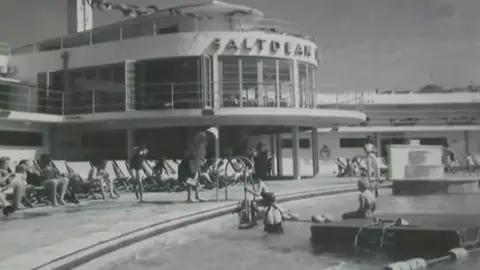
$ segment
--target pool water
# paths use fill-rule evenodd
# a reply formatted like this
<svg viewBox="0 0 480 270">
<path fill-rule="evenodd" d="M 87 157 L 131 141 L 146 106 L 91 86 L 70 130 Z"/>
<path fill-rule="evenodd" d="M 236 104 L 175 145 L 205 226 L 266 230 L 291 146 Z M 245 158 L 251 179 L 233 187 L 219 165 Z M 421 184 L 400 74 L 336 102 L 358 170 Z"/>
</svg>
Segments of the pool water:
<svg viewBox="0 0 480 270">
<path fill-rule="evenodd" d="M 289 222 L 285 224 L 285 235 L 279 236 L 264 236 L 262 225 L 250 230 L 237 230 L 238 221 L 236 214 L 197 224 L 157 237 L 153 246 L 140 250 L 134 255 L 102 268 L 108 270 L 186 269 L 205 270 L 220 269 L 239 270 L 243 269 L 282 270 L 298 269 L 313 270 L 323 269 L 364 270 L 377 269 L 392 261 L 385 256 L 377 254 L 356 254 L 349 252 L 342 254 L 316 253 L 312 248 L 309 241 L 310 233 L 309 228 L 310 224 L 306 222 Z M 480 203 L 480 196 L 474 194 L 407 197 L 393 197 L 384 190 L 377 202 L 378 206 L 377 213 L 455 213 L 474 214 L 478 213 L 477 207 Z M 298 213 L 302 219 L 308 219 L 313 215 L 328 213 L 338 220 L 342 213 L 357 208 L 357 193 L 347 194 L 316 198 L 286 203 L 281 205 Z M 478 269 L 480 265 L 480 252 L 467 260 L 456 263 L 447 263 L 438 265 L 434 269 Z"/>
</svg>

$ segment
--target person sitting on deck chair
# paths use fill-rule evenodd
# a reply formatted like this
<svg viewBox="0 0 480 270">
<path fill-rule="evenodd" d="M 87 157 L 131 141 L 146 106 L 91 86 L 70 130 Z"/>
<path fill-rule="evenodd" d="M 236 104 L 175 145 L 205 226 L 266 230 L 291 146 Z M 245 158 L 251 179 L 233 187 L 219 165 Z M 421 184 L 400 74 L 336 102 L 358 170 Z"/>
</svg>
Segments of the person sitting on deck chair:
<svg viewBox="0 0 480 270">
<path fill-rule="evenodd" d="M 155 180 L 157 184 L 166 188 L 171 191 L 173 191 L 173 187 L 174 187 L 176 183 L 176 179 L 169 175 L 166 163 L 164 157 L 160 157 L 155 163 L 155 164 L 152 170 L 153 170 L 153 175 Z"/>
<path fill-rule="evenodd" d="M 357 184 L 360 192 L 359 197 L 359 207 L 356 211 L 344 213 L 342 216 L 342 219 L 360 219 L 370 217 L 372 213 L 376 210 L 376 200 L 375 196 L 369 189 L 369 184 L 367 180 L 359 180 Z"/>
<path fill-rule="evenodd" d="M 106 161 L 102 159 L 96 159 L 92 161 L 92 166 L 88 176 L 88 181 L 91 182 L 95 182 L 95 181 L 99 182 L 100 188 L 100 192 L 104 201 L 106 198 L 105 185 L 106 183 L 109 189 L 109 194 L 111 199 L 115 199 L 119 197 L 115 196 L 114 191 L 113 180 L 105 170 L 106 166 Z"/>
<path fill-rule="evenodd" d="M 52 165 L 52 161 L 49 155 L 42 155 L 39 160 L 38 164 L 44 175 L 45 179 L 42 184 L 46 189 L 48 193 L 48 197 L 53 206 L 57 206 L 57 195 L 58 197 L 58 204 L 65 205 L 65 201 L 64 198 L 67 192 L 68 185 L 69 183 L 69 179 L 65 177 L 60 177 L 57 172 Z"/>
<path fill-rule="evenodd" d="M 9 164 L 7 159 L 2 158 L 0 161 L 0 202 L 3 208 L 3 215 L 7 216 L 13 213 L 18 210 L 21 204 L 22 199 L 25 194 L 26 186 L 27 186 L 24 175 L 23 177 L 21 171 L 18 173 L 11 173 L 9 170 Z M 9 188 L 13 188 L 13 200 L 11 205 L 7 200 L 3 190 Z"/>
</svg>

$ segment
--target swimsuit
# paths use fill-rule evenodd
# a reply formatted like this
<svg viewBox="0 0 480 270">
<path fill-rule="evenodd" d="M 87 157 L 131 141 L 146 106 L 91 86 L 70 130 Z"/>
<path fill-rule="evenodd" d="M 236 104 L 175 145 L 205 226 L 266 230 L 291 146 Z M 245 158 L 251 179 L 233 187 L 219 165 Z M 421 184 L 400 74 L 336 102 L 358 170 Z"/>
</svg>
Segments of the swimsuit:
<svg viewBox="0 0 480 270">
<path fill-rule="evenodd" d="M 281 212 L 279 208 L 274 205 L 269 205 L 265 213 L 264 226 L 264 232 L 266 232 L 272 234 L 283 234 L 284 232 L 282 224 L 282 222 L 281 222 L 274 224 L 267 224 L 266 220 L 268 216 L 268 214 L 272 207 Z"/>
<path fill-rule="evenodd" d="M 143 169 L 143 164 L 146 158 L 144 151 L 136 151 L 134 155 L 132 157 L 129 163 L 131 169 L 136 170 L 134 171 L 139 171 Z"/>
</svg>

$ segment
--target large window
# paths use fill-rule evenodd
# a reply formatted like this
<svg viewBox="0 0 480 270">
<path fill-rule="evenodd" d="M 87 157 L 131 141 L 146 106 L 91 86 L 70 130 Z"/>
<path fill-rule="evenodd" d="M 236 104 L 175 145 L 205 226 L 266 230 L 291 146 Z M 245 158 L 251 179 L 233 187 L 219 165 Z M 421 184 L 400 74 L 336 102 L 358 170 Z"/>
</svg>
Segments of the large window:
<svg viewBox="0 0 480 270">
<path fill-rule="evenodd" d="M 221 62 L 221 89 L 223 102 L 223 106 L 228 107 L 235 106 L 239 106 L 240 102 L 239 89 L 240 85 L 239 84 L 239 57 L 222 57 Z"/>
<path fill-rule="evenodd" d="M 312 146 L 311 145 L 310 139 L 306 138 L 300 138 L 299 141 L 299 148 L 302 149 L 308 149 Z M 293 140 L 289 138 L 290 139 L 282 139 L 282 147 L 285 148 L 293 148 Z"/>
<path fill-rule="evenodd" d="M 305 63 L 299 63 L 298 66 L 299 73 L 300 97 L 299 96 L 300 103 L 300 107 L 305 108 L 313 108 L 314 106 L 314 77 L 315 68 L 313 65 Z"/>
<path fill-rule="evenodd" d="M 258 106 L 258 96 L 259 98 L 258 91 L 258 59 L 253 57 L 246 57 L 241 59 L 242 71 L 242 96 L 243 106 Z"/>
<path fill-rule="evenodd" d="M 280 93 L 280 105 L 283 107 L 289 107 L 293 106 L 293 99 L 294 95 L 293 92 L 292 67 L 292 62 L 289 60 L 278 60 L 279 71 Z"/>
<path fill-rule="evenodd" d="M 66 114 L 74 114 L 99 112 L 120 111 L 125 109 L 125 65 L 123 62 L 117 64 L 89 67 L 90 68 L 72 69 L 69 72 L 69 82 L 70 80 L 69 90 L 65 95 L 65 100 Z"/>
<path fill-rule="evenodd" d="M 0 131 L 0 145 L 5 146 L 11 146 L 34 147 L 39 147 L 43 146 L 43 134 L 40 132 L 13 131 Z"/>
<path fill-rule="evenodd" d="M 447 142 L 447 138 L 445 137 L 438 137 L 434 138 L 420 138 L 420 144 L 423 145 L 438 146 L 442 146 L 446 144 Z"/>
<path fill-rule="evenodd" d="M 341 138 L 340 141 L 340 148 L 363 148 L 365 143 L 365 138 Z"/>
<path fill-rule="evenodd" d="M 265 58 L 263 61 L 263 66 L 262 70 L 263 76 L 264 95 L 264 100 L 265 106 L 276 107 L 278 103 L 277 102 L 277 60 Z"/>
<path fill-rule="evenodd" d="M 201 61 L 200 57 L 178 57 L 176 58 L 160 59 L 137 62 L 136 67 L 135 79 L 136 85 L 136 108 L 145 110 L 152 109 L 176 109 L 201 108 L 202 87 L 201 82 Z"/>
</svg>

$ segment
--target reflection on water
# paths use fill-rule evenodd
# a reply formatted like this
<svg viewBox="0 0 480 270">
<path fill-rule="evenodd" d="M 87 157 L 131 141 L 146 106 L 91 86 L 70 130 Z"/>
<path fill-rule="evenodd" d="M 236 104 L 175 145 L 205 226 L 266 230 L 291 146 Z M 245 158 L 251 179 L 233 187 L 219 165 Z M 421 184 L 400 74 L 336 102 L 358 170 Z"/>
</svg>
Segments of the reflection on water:
<svg viewBox="0 0 480 270">
<path fill-rule="evenodd" d="M 164 238 L 156 243 L 154 247 L 139 252 L 135 258 L 130 258 L 104 268 L 113 270 L 130 269 L 134 270 L 159 269 L 193 269 L 197 270 L 226 269 L 258 269 L 267 270 L 296 269 L 332 269 L 370 270 L 385 264 L 389 262 L 388 258 L 372 253 L 355 254 L 352 250 L 344 255 L 313 252 L 309 242 L 309 223 L 287 223 L 285 227 L 286 234 L 281 236 L 265 236 L 260 226 L 251 230 L 238 230 L 236 216 L 232 215 L 197 225 L 168 234 L 171 239 Z M 414 213 L 450 212 L 461 213 L 476 213 L 476 206 L 480 204 L 480 195 L 448 195 L 421 197 L 392 197 L 388 194 L 382 194 L 378 201 L 379 213 L 409 212 Z M 318 198 L 288 203 L 283 205 L 299 213 L 304 218 L 308 218 L 313 215 L 325 213 L 330 213 L 336 218 L 340 217 L 343 212 L 354 209 L 357 205 L 357 194 L 349 194 L 327 198 Z M 478 268 L 478 260 L 464 264 L 469 268 L 464 268 L 463 264 L 456 264 L 455 269 L 469 269 Z M 444 268 L 445 270 L 454 268 Z"/>
</svg>

